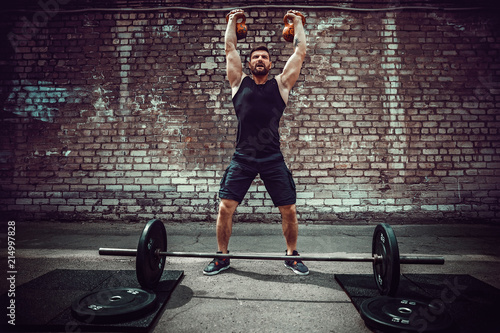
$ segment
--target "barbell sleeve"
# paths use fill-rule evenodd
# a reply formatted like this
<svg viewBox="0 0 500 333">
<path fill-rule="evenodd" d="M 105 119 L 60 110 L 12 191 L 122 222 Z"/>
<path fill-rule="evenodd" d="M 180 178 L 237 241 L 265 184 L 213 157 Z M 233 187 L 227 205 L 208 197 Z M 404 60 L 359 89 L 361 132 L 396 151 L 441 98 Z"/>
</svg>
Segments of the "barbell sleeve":
<svg viewBox="0 0 500 333">
<path fill-rule="evenodd" d="M 403 264 L 412 264 L 433 265 L 444 265 L 445 261 L 444 257 L 442 256 L 419 256 L 405 255 L 401 255 L 400 258 L 400 263 Z"/>
<path fill-rule="evenodd" d="M 99 248 L 99 255 L 118 256 L 134 256 L 134 258 L 137 254 L 137 250 L 135 249 L 130 249 L 110 248 Z"/>
</svg>

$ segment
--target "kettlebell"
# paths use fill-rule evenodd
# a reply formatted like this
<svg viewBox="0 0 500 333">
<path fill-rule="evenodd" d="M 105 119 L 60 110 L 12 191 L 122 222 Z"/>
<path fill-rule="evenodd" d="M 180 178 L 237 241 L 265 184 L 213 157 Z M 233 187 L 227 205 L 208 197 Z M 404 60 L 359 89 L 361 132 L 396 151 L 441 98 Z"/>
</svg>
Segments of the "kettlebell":
<svg viewBox="0 0 500 333">
<path fill-rule="evenodd" d="M 240 40 L 246 38 L 247 34 L 247 27 L 245 23 L 246 22 L 246 18 L 243 12 L 239 11 L 235 14 L 235 19 L 237 20 L 236 25 L 236 30 L 237 40 Z M 233 11 L 226 15 L 226 22 L 230 21 L 229 20 L 229 17 L 233 12 Z M 238 21 L 239 19 L 243 20 L 239 23 Z"/>
<path fill-rule="evenodd" d="M 294 28 L 293 23 L 289 23 L 289 13 L 287 13 L 284 17 L 284 21 L 285 27 L 283 30 L 283 37 L 285 41 L 289 42 L 293 42 L 294 36 Z M 304 26 L 306 22 L 304 15 L 299 12 L 295 12 L 292 14 L 295 14 L 301 17 L 302 17 L 302 22 Z"/>
</svg>

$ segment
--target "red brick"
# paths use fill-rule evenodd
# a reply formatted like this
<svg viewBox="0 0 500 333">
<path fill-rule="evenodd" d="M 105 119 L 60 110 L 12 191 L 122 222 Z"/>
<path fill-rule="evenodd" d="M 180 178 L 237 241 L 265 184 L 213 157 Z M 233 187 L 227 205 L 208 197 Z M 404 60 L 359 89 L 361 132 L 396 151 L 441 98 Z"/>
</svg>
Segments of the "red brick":
<svg viewBox="0 0 500 333">
<path fill-rule="evenodd" d="M 41 219 L 47 214 L 86 220 L 140 219 L 155 216 L 176 220 L 205 220 L 216 212 L 218 184 L 234 150 L 236 123 L 226 76 L 223 43 L 225 20 L 223 12 L 139 12 L 132 13 L 61 13 L 50 20 L 43 34 L 19 43 L 8 75 L 17 78 L 0 82 L 9 93 L 5 105 L 6 114 L 13 115 L 0 125 L 0 141 L 12 154 L 4 164 L 0 159 L 0 170 L 20 170 L 1 179 L 2 189 L 7 189 L 11 201 L 0 206 Z M 294 88 L 282 125 L 283 152 L 298 185 L 300 204 L 316 218 L 326 211 L 333 212 L 329 205 L 344 206 L 330 219 L 354 217 L 386 219 L 391 213 L 404 211 L 407 218 L 448 216 L 454 220 L 472 216 L 493 219 L 490 211 L 500 203 L 497 188 L 500 166 L 498 138 L 500 95 L 494 76 L 500 69 L 494 60 L 499 58 L 500 32 L 479 12 L 468 13 L 469 18 L 486 24 L 474 26 L 464 41 L 462 32 L 424 11 L 406 11 L 394 13 L 372 13 L 346 12 L 346 22 L 319 30 L 336 13 L 325 10 L 313 17 L 308 25 L 308 55 L 297 84 Z M 267 43 L 271 46 L 275 68 L 271 75 L 279 74 L 294 49 L 282 41 L 275 20 L 283 15 L 278 9 L 251 9 L 248 22 L 251 28 L 248 39 L 237 43 L 244 59 L 253 43 Z M 260 180 L 247 196 L 250 205 L 242 204 L 241 219 L 279 219 L 278 213 L 265 207 L 268 196 Z M 477 195 L 478 201 L 455 202 L 458 184 L 478 184 L 468 190 Z M 423 200 L 409 200 L 408 196 L 424 190 L 429 191 Z M 459 26 L 464 16 L 449 12 L 448 16 Z M 13 33 L 19 33 L 22 27 L 13 14 Z M 370 198 L 370 208 L 359 207 L 360 199 Z M 381 200 L 388 190 L 393 197 L 392 202 Z M 110 211 L 109 206 L 115 207 L 119 199 L 120 210 Z"/>
</svg>

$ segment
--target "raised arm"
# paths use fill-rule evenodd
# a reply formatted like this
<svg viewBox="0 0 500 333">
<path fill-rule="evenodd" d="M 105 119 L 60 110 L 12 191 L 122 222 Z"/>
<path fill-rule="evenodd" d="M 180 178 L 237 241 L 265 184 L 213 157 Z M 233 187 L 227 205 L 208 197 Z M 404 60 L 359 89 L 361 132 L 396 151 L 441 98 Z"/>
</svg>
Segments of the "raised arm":
<svg viewBox="0 0 500 333">
<path fill-rule="evenodd" d="M 227 77 L 231 87 L 233 96 L 235 95 L 245 74 L 243 72 L 242 65 L 239 53 L 236 49 L 237 41 L 236 28 L 236 24 L 238 17 L 238 13 L 242 13 L 242 10 L 234 10 L 229 14 L 229 18 L 225 34 L 225 42 L 226 64 Z"/>
<path fill-rule="evenodd" d="M 287 16 L 293 20 L 294 30 L 294 38 L 293 42 L 294 52 L 286 63 L 282 73 L 276 78 L 280 87 L 280 91 L 284 101 L 287 103 L 289 94 L 299 77 L 303 62 L 306 56 L 306 38 L 301 16 L 295 14 L 295 11 L 288 11 Z"/>
</svg>

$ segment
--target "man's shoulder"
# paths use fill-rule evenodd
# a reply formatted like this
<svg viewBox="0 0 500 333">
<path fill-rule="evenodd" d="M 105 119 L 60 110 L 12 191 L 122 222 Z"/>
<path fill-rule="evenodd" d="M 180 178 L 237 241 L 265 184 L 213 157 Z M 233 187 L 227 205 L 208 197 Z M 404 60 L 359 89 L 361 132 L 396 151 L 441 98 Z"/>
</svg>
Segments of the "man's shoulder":
<svg viewBox="0 0 500 333">
<path fill-rule="evenodd" d="M 273 78 L 274 79 L 279 90 L 281 96 L 286 106 L 288 102 L 288 96 L 290 92 L 290 90 L 286 89 L 286 88 L 283 84 L 281 78 L 282 78 L 282 74 L 280 74 Z"/>
<path fill-rule="evenodd" d="M 240 80 L 238 85 L 233 87 L 231 87 L 232 93 L 232 97 L 234 98 L 236 94 L 237 94 L 240 89 L 240 88 L 245 80 L 248 76 L 244 73 L 242 73 L 242 76 Z"/>
<path fill-rule="evenodd" d="M 273 79 L 280 88 L 281 88 L 282 84 L 281 85 L 281 80 L 282 74 L 278 74 L 280 75 L 275 75 L 277 76 L 273 77 Z"/>
</svg>

